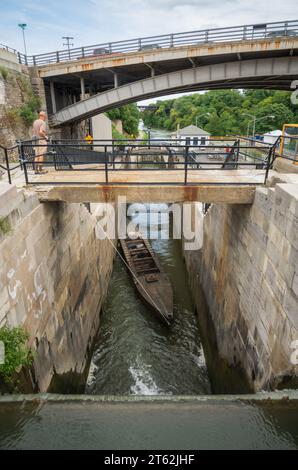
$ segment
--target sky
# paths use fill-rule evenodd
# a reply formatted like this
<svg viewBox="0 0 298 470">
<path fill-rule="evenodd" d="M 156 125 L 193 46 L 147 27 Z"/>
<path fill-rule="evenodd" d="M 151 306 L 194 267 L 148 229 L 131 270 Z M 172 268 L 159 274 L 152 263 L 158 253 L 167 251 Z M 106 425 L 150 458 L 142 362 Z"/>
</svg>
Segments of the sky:
<svg viewBox="0 0 298 470">
<path fill-rule="evenodd" d="M 0 43 L 10 46 L 23 52 L 23 43 L 21 31 L 17 24 L 22 23 L 27 23 L 26 34 L 27 50 L 29 55 L 34 54 L 64 49 L 62 36 L 73 36 L 74 47 L 154 35 L 236 25 L 298 19 L 298 0 L 217 0 L 125 0 L 121 2 L 116 0 L 0 0 Z"/>
</svg>

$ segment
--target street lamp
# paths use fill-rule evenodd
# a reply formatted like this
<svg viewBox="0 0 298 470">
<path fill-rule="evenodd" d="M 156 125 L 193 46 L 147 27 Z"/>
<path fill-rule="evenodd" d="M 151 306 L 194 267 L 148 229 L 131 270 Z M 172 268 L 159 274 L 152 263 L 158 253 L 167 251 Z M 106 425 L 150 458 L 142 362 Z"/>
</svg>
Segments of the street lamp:
<svg viewBox="0 0 298 470">
<path fill-rule="evenodd" d="M 24 23 L 21 23 L 17 25 L 22 29 L 23 38 L 24 48 L 25 55 L 27 58 L 27 51 L 25 37 L 25 29 L 27 26 L 28 25 Z"/>
<path fill-rule="evenodd" d="M 256 121 L 262 120 L 268 118 L 274 119 L 276 117 L 273 115 L 268 115 L 258 118 L 254 115 L 252 115 L 248 113 L 241 113 L 243 114 L 251 117 L 252 119 L 253 120 L 249 121 L 247 129 L 247 138 L 249 135 L 249 128 L 252 121 L 253 123 L 252 139 L 254 140 L 255 134 L 255 129 Z"/>
</svg>

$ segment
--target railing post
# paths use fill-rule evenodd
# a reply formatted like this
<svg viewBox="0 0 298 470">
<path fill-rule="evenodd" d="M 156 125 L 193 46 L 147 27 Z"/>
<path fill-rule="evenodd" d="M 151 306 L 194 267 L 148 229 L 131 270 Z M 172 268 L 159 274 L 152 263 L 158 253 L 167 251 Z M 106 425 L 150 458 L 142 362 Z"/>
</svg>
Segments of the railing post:
<svg viewBox="0 0 298 470">
<path fill-rule="evenodd" d="M 24 157 L 24 152 L 23 145 L 21 142 L 19 149 L 20 147 L 21 160 L 24 172 L 25 180 L 27 186 L 29 182 L 28 180 L 27 163 Z"/>
<path fill-rule="evenodd" d="M 5 147 L 4 151 L 5 155 L 6 168 L 7 166 L 8 180 L 9 184 L 13 183 L 12 182 L 11 179 L 11 175 L 10 171 L 8 155 L 8 151 Z"/>
<path fill-rule="evenodd" d="M 85 55 L 84 51 L 84 47 L 82 47 L 82 55 L 83 59 Z"/>
<path fill-rule="evenodd" d="M 21 170 L 23 170 L 22 156 L 21 151 L 21 142 L 22 141 L 18 140 L 16 142 L 18 146 L 19 161 L 20 163 Z"/>
<path fill-rule="evenodd" d="M 239 159 L 240 145 L 240 139 L 237 139 L 237 147 L 236 160 L 238 164 Z M 238 165 L 237 164 L 237 169 L 238 169 Z"/>
<path fill-rule="evenodd" d="M 59 62 L 60 62 L 59 55 L 59 51 L 56 51 L 56 61 Z"/>
<path fill-rule="evenodd" d="M 272 154 L 272 146 L 269 151 L 268 157 L 266 170 L 264 183 L 266 183 L 268 176 L 271 164 Z"/>
<path fill-rule="evenodd" d="M 186 145 L 185 150 L 185 154 L 184 171 L 184 184 L 187 185 L 187 181 L 188 165 L 188 159 L 189 147 L 190 146 Z"/>
<path fill-rule="evenodd" d="M 107 147 L 105 144 L 105 181 L 108 185 L 108 168 L 107 153 Z"/>
<path fill-rule="evenodd" d="M 33 63 L 35 67 L 36 65 L 36 58 L 34 54 L 33 56 Z"/>
<path fill-rule="evenodd" d="M 22 64 L 21 55 L 19 51 L 17 55 L 18 55 L 18 60 L 20 64 Z"/>
<path fill-rule="evenodd" d="M 170 47 L 174 47 L 174 34 L 171 34 L 170 37 Z"/>
<path fill-rule="evenodd" d="M 109 45 L 109 52 L 112 53 L 112 43 L 109 43 L 108 47 Z"/>
<path fill-rule="evenodd" d="M 113 166 L 113 170 L 115 170 L 115 143 L 113 138 L 112 141 L 112 152 Z"/>
</svg>

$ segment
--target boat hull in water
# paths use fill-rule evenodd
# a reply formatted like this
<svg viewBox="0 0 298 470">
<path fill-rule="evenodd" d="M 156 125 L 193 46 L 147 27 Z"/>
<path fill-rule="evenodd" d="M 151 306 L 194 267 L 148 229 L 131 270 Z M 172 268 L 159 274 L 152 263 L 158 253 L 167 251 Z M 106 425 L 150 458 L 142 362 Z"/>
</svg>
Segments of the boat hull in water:
<svg viewBox="0 0 298 470">
<path fill-rule="evenodd" d="M 156 255 L 148 241 L 139 237 L 135 239 L 128 238 L 120 240 L 120 244 L 133 281 L 139 294 L 156 313 L 161 321 L 166 325 L 170 327 L 173 322 L 173 293 L 171 283 L 168 277 L 160 265 Z"/>
</svg>

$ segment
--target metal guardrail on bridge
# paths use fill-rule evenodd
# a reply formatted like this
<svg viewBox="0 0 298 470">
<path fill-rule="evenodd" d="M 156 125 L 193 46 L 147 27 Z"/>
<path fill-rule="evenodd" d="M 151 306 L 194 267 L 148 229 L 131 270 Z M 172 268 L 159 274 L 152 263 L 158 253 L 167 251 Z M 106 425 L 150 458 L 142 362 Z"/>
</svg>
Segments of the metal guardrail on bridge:
<svg viewBox="0 0 298 470">
<path fill-rule="evenodd" d="M 224 42 L 267 39 L 272 39 L 285 36 L 288 37 L 298 37 L 298 20 L 291 20 L 276 22 L 253 24 L 220 28 L 216 28 L 185 32 L 168 34 L 103 43 L 40 54 L 28 56 L 18 53 L 20 63 L 24 63 L 30 65 L 43 65 L 79 59 L 97 57 L 109 57 L 131 52 L 156 50 L 164 48 L 170 48 L 190 45 L 220 43 Z"/>
<path fill-rule="evenodd" d="M 140 184 L 185 185 L 219 185 L 241 185 L 262 184 L 266 182 L 270 168 L 275 157 L 275 145 L 263 144 L 254 145 L 254 141 L 247 139 L 235 137 L 217 141 L 212 140 L 203 145 L 191 145 L 187 142 L 170 139 L 166 140 L 152 139 L 148 142 L 141 140 L 94 140 L 91 145 L 83 141 L 57 140 L 42 144 L 33 140 L 19 142 L 18 146 L 10 149 L 0 148 L 2 155 L 1 168 L 7 171 L 8 179 L 11 184 L 17 169 L 20 182 L 20 169 L 26 184 L 48 185 L 93 184 L 102 185 L 125 184 L 136 185 Z M 47 147 L 43 165 L 48 171 L 47 176 L 37 177 L 34 172 L 38 163 L 36 157 L 36 149 Z M 11 152 L 15 152 L 18 147 L 19 154 L 19 162 L 11 161 L 10 156 Z M 241 178 L 237 179 L 237 172 L 227 173 L 226 170 L 239 170 L 248 170 L 238 172 Z M 165 156 L 160 158 L 159 154 Z"/>
</svg>

